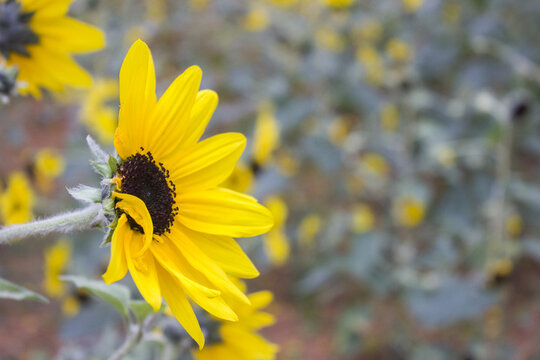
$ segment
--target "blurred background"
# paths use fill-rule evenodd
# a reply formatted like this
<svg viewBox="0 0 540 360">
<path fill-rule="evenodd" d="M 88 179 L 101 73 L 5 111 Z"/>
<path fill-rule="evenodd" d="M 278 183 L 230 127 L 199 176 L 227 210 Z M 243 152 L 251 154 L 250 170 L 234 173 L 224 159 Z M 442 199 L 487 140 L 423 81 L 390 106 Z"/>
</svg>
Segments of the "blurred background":
<svg viewBox="0 0 540 360">
<path fill-rule="evenodd" d="M 276 323 L 261 333 L 281 348 L 277 359 L 416 359 L 539 359 L 537 335 L 540 330 L 540 243 L 539 125 L 540 67 L 540 2 L 533 0 L 152 0 L 76 0 L 69 14 L 102 29 L 108 37 L 106 50 L 77 58 L 95 77 L 90 91 L 45 95 L 42 101 L 19 97 L 0 109 L 0 210 L 3 224 L 22 222 L 78 207 L 65 188 L 82 184 L 96 186 L 100 178 L 91 171 L 85 137 L 89 133 L 111 153 L 118 106 L 117 76 L 126 51 L 137 37 L 147 42 L 155 59 L 158 95 L 187 67 L 197 63 L 204 71 L 202 88 L 217 90 L 221 101 L 205 135 L 228 131 L 243 132 L 249 144 L 227 186 L 251 193 L 270 208 L 279 221 L 267 236 L 238 241 L 260 269 L 261 277 L 247 282 L 250 291 L 270 289 L 276 297 L 267 310 L 276 316 Z M 98 247 L 104 233 L 94 231 L 29 240 L 0 248 L 0 276 L 51 298 L 51 303 L 0 301 L 0 359 L 91 359 L 120 344 L 124 332 L 121 317 L 109 305 L 57 279 L 58 274 L 80 274 L 99 279 L 106 266 L 110 250 Z M 133 358 L 152 359 L 144 347 Z"/>
</svg>

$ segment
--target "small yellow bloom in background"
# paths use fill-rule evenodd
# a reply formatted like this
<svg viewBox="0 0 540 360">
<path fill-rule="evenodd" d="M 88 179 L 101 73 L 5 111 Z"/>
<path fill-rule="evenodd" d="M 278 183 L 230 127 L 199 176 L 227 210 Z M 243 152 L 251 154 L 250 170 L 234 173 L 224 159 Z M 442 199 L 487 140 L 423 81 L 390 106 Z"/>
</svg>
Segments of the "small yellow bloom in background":
<svg viewBox="0 0 540 360">
<path fill-rule="evenodd" d="M 399 113 L 397 107 L 393 104 L 387 103 L 382 106 L 380 114 L 381 124 L 382 129 L 387 132 L 396 132 L 399 127 Z"/>
<path fill-rule="evenodd" d="M 357 30 L 358 36 L 361 41 L 374 43 L 378 41 L 382 38 L 383 32 L 383 28 L 382 24 L 378 21 L 374 19 L 365 20 Z"/>
<path fill-rule="evenodd" d="M 386 51 L 390 59 L 399 62 L 407 62 L 411 61 L 414 57 L 414 51 L 412 47 L 407 43 L 401 40 L 393 38 L 389 41 L 386 46 Z"/>
<path fill-rule="evenodd" d="M 146 14 L 148 19 L 156 21 L 163 21 L 166 15 L 167 11 L 167 5 L 166 0 L 145 0 L 146 10 Z"/>
<path fill-rule="evenodd" d="M 398 224 L 402 226 L 412 228 L 418 226 L 424 220 L 425 216 L 426 208 L 426 204 L 420 199 L 416 197 L 408 195 L 403 196 L 399 196 L 394 202 L 392 212 L 393 210 L 393 215 Z"/>
<path fill-rule="evenodd" d="M 273 196 L 266 200 L 265 204 L 272 214 L 274 218 L 274 227 L 265 235 L 264 240 L 265 249 L 269 259 L 273 265 L 280 266 L 286 262 L 289 256 L 290 250 L 289 240 L 285 231 L 285 224 L 288 213 L 288 207 L 281 197 Z"/>
<path fill-rule="evenodd" d="M 254 176 L 252 170 L 248 166 L 243 163 L 239 162 L 236 166 L 231 175 L 221 185 L 226 188 L 236 191 L 244 193 L 249 193 L 253 186 L 254 180 Z"/>
<path fill-rule="evenodd" d="M 31 220 L 33 216 L 33 208 L 35 200 L 35 196 L 29 180 L 25 174 L 21 172 L 17 172 L 10 175 L 7 186 L 0 199 L 0 211 L 4 224 L 8 225 L 25 223 Z"/>
<path fill-rule="evenodd" d="M 248 305 L 236 303 L 232 305 L 238 316 L 238 322 L 224 321 L 220 319 L 213 319 L 218 322 L 218 327 L 212 330 L 218 333 L 208 335 L 215 339 L 220 339 L 213 342 L 200 351 L 192 351 L 193 357 L 197 360 L 235 360 L 239 359 L 252 360 L 275 360 L 279 347 L 267 340 L 257 332 L 261 329 L 270 326 L 276 322 L 274 316 L 261 310 L 268 306 L 273 300 L 273 294 L 269 291 L 260 291 L 247 295 L 252 305 Z M 242 283 L 237 286 L 245 291 L 245 285 Z"/>
<path fill-rule="evenodd" d="M 438 162 L 443 166 L 447 168 L 451 168 L 455 166 L 457 157 L 454 149 L 451 147 L 447 145 L 440 145 L 442 146 L 437 146 L 435 150 L 435 156 Z"/>
<path fill-rule="evenodd" d="M 356 53 L 356 58 L 359 63 L 364 67 L 366 80 L 368 83 L 374 86 L 379 86 L 383 84 L 384 80 L 385 70 L 385 66 L 383 60 L 378 51 L 374 47 L 370 45 L 364 44 L 359 47 Z"/>
<path fill-rule="evenodd" d="M 39 151 L 36 155 L 35 160 L 35 169 L 38 175 L 54 179 L 61 175 L 65 167 L 65 163 L 64 158 L 61 153 L 54 149 L 48 148 L 44 148 Z"/>
<path fill-rule="evenodd" d="M 361 203 L 356 205 L 353 210 L 352 215 L 352 220 L 351 225 L 352 229 L 355 233 L 359 233 L 359 234 L 371 231 L 374 225 L 375 221 L 375 216 L 369 205 Z"/>
<path fill-rule="evenodd" d="M 348 7 L 354 4 L 355 0 L 323 0 L 323 3 L 329 7 L 340 8 Z"/>
<path fill-rule="evenodd" d="M 518 213 L 514 212 L 507 217 L 505 223 L 507 234 L 511 237 L 518 237 L 522 232 L 523 224 L 521 216 Z"/>
<path fill-rule="evenodd" d="M 316 214 L 309 214 L 303 218 L 299 226 L 298 231 L 298 237 L 300 245 L 304 247 L 312 247 L 314 242 L 315 237 L 318 235 L 322 227 L 322 220 L 320 216 Z"/>
<path fill-rule="evenodd" d="M 61 310 L 62 308 L 62 313 L 66 316 L 70 317 L 74 316 L 79 313 L 81 306 L 80 302 L 78 300 L 75 296 L 72 296 L 68 297 L 63 300 Z"/>
<path fill-rule="evenodd" d="M 269 0 L 271 4 L 281 7 L 286 8 L 291 6 L 297 3 L 299 1 L 297 0 Z"/>
<path fill-rule="evenodd" d="M 253 159 L 258 165 L 263 167 L 268 164 L 275 149 L 279 146 L 280 140 L 280 126 L 274 114 L 273 106 L 270 103 L 264 102 L 259 107 L 259 113 L 256 122 L 253 140 Z"/>
<path fill-rule="evenodd" d="M 351 129 L 352 122 L 350 118 L 345 116 L 341 116 L 335 118 L 330 122 L 328 130 L 328 138 L 333 144 L 337 146 L 341 146 L 349 134 Z"/>
<path fill-rule="evenodd" d="M 191 8 L 198 11 L 207 9 L 208 5 L 210 4 L 210 0 L 189 0 L 189 5 L 190 3 Z"/>
<path fill-rule="evenodd" d="M 164 300 L 187 333 L 203 348 L 205 339 L 189 299 L 214 316 L 227 321 L 238 321 L 238 316 L 232 308 L 228 299 L 249 305 L 250 301 L 230 278 L 254 278 L 260 274 L 234 238 L 258 236 L 273 228 L 273 215 L 253 197 L 224 188 L 220 186 L 232 173 L 246 145 L 246 138 L 240 133 L 224 133 L 200 140 L 218 104 L 218 96 L 213 90 L 199 90 L 203 71 L 194 65 L 177 77 L 158 100 L 156 93 L 156 82 L 154 64 L 149 47 L 138 39 L 130 48 L 121 67 L 119 79 L 120 107 L 118 126 L 114 138 L 114 146 L 122 162 L 114 176 L 118 180 L 116 190 L 111 195 L 116 201 L 117 226 L 112 234 L 109 265 L 103 277 L 107 284 L 121 280 L 129 272 L 142 297 L 158 312 Z"/>
<path fill-rule="evenodd" d="M 368 152 L 363 154 L 360 158 L 360 166 L 362 170 L 372 175 L 380 177 L 387 177 L 390 173 L 390 168 L 385 158 L 377 153 L 372 152 Z"/>
<path fill-rule="evenodd" d="M 403 0 L 403 5 L 406 11 L 407 11 L 411 13 L 416 12 L 423 4 L 425 0 Z"/>
<path fill-rule="evenodd" d="M 97 79 L 87 94 L 82 104 L 79 116 L 84 124 L 88 127 L 89 131 L 99 139 L 102 143 L 109 143 L 112 141 L 117 124 L 117 106 L 112 105 L 118 102 L 118 82 L 113 79 Z"/>
<path fill-rule="evenodd" d="M 65 271 L 71 257 L 71 247 L 67 239 L 60 239 L 56 244 L 45 250 L 45 257 L 44 270 L 45 276 L 43 282 L 43 287 L 47 294 L 52 297 L 61 297 L 65 291 L 65 283 L 58 278 Z"/>
<path fill-rule="evenodd" d="M 456 1 L 446 1 L 442 7 L 443 17 L 446 23 L 451 24 L 449 25 L 454 25 L 460 20 L 461 16 L 461 11 L 460 4 Z"/>
<path fill-rule="evenodd" d="M 343 37 L 340 33 L 333 29 L 329 27 L 324 26 L 317 29 L 315 36 L 316 44 L 321 48 L 331 52 L 342 52 L 345 48 L 345 41 Z"/>
<path fill-rule="evenodd" d="M 27 85 L 19 90 L 23 94 L 30 94 L 38 98 L 42 97 L 40 88 L 45 88 L 55 92 L 64 92 L 68 87 L 84 88 L 90 86 L 92 81 L 91 76 L 73 60 L 72 55 L 86 53 L 102 49 L 105 45 L 105 38 L 103 33 L 96 28 L 67 16 L 70 0 L 61 1 L 15 0 L 15 1 L 0 1 L 0 14 L 6 14 L 0 16 L 9 16 L 19 20 L 6 23 L 10 26 L 16 27 L 18 31 L 9 31 L 3 27 L 7 34 L 5 41 L 9 46 L 4 47 L 0 53 L 0 61 L 6 61 L 6 66 L 16 66 L 19 70 L 18 80 Z M 18 36 L 22 28 L 26 32 L 26 36 Z"/>
<path fill-rule="evenodd" d="M 290 177 L 295 176 L 298 172 L 300 168 L 300 164 L 299 160 L 286 151 L 280 151 L 277 156 L 278 169 L 282 174 Z"/>
<path fill-rule="evenodd" d="M 270 16 L 267 10 L 263 7 L 253 7 L 248 13 L 245 17 L 243 25 L 245 30 L 252 32 L 258 32 L 262 31 L 268 27 L 270 23 Z"/>
</svg>

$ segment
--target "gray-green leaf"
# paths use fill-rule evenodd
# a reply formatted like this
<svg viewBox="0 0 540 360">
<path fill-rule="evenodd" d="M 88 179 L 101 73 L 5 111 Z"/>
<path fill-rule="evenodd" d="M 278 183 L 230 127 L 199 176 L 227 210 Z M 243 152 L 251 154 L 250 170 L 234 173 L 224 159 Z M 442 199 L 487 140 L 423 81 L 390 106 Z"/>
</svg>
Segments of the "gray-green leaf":
<svg viewBox="0 0 540 360">
<path fill-rule="evenodd" d="M 107 285 L 102 281 L 89 279 L 84 277 L 76 276 L 61 276 L 60 280 L 73 282 L 77 288 L 84 289 L 99 297 L 117 309 L 127 318 L 129 315 L 129 305 L 130 297 L 129 290 L 124 286 L 116 284 Z"/>
<path fill-rule="evenodd" d="M 101 200 L 102 195 L 100 189 L 84 185 L 80 185 L 74 188 L 67 188 L 68 193 L 74 198 L 84 203 L 100 203 L 102 199 Z"/>
<path fill-rule="evenodd" d="M 0 278 L 0 298 L 18 300 L 36 300 L 41 302 L 48 303 L 48 299 L 39 294 L 8 281 Z"/>
</svg>

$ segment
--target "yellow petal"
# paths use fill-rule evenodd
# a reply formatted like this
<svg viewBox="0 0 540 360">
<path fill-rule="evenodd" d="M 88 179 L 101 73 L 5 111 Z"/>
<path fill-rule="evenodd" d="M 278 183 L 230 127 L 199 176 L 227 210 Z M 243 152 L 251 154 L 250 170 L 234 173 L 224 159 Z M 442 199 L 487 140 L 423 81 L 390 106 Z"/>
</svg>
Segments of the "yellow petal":
<svg viewBox="0 0 540 360">
<path fill-rule="evenodd" d="M 172 227 L 170 235 L 166 236 L 170 241 L 164 241 L 163 246 L 169 254 L 181 252 L 183 256 L 191 266 L 202 274 L 217 288 L 225 294 L 227 294 L 246 304 L 250 305 L 248 298 L 228 277 L 224 271 L 211 259 L 197 247 L 196 243 L 176 227 Z"/>
<path fill-rule="evenodd" d="M 234 239 L 230 237 L 206 234 L 194 231 L 180 225 L 182 230 L 189 238 L 193 240 L 200 249 L 227 273 L 239 278 L 254 278 L 259 276 L 259 272 L 248 257 Z"/>
<path fill-rule="evenodd" d="M 265 165 L 268 161 L 273 151 L 279 144 L 279 125 L 272 112 L 268 110 L 264 110 L 259 115 L 257 120 L 253 143 L 253 158 L 258 164 Z"/>
<path fill-rule="evenodd" d="M 69 6 L 73 0 L 21 0 L 22 4 L 23 11 L 35 11 L 35 12 L 31 20 L 31 25 L 36 22 L 40 21 L 44 19 L 55 18 L 63 16 L 68 12 Z"/>
<path fill-rule="evenodd" d="M 181 206 L 177 218 L 184 225 L 193 230 L 211 234 L 238 237 L 247 237 L 259 235 L 268 231 L 273 225 L 273 219 L 271 214 L 265 207 L 261 205 L 252 197 L 229 190 L 221 188 L 216 188 L 208 190 L 179 195 L 178 202 Z"/>
<path fill-rule="evenodd" d="M 264 308 L 270 304 L 273 300 L 274 297 L 271 291 L 260 291 L 258 292 L 252 293 L 248 296 L 251 302 L 252 308 L 256 310 Z"/>
<path fill-rule="evenodd" d="M 199 345 L 199 349 L 203 348 L 205 340 L 199 324 L 194 312 L 180 284 L 171 276 L 161 266 L 157 265 L 157 267 L 159 282 L 165 300 L 169 306 L 174 316 L 188 333 Z"/>
<path fill-rule="evenodd" d="M 105 46 L 105 37 L 102 31 L 97 28 L 74 19 L 67 17 L 53 19 L 44 21 L 39 21 L 32 25 L 32 29 L 40 35 L 40 45 L 49 48 L 54 49 L 59 52 L 70 53 L 84 53 L 101 49 Z"/>
<path fill-rule="evenodd" d="M 197 144 L 185 151 L 181 152 L 175 157 L 174 168 L 171 168 L 171 177 L 180 192 L 188 192 L 196 190 L 202 190 L 217 186 L 230 176 L 236 164 L 246 145 L 246 139 L 242 134 L 236 133 L 226 133 L 213 136 Z"/>
<path fill-rule="evenodd" d="M 152 219 L 144 202 L 140 199 L 132 195 L 115 192 L 113 192 L 112 196 L 119 199 L 122 201 L 117 202 L 116 207 L 122 210 L 134 220 L 137 224 L 143 228 L 144 234 L 144 241 L 141 248 L 133 255 L 136 257 L 140 256 L 148 249 L 152 242 L 153 236 L 153 224 Z"/>
<path fill-rule="evenodd" d="M 285 202 L 280 197 L 276 196 L 271 196 L 265 200 L 265 205 L 272 214 L 274 218 L 274 227 L 277 228 L 283 225 L 287 218 L 288 212 L 288 208 Z"/>
<path fill-rule="evenodd" d="M 125 232 L 132 231 L 127 223 L 127 216 L 124 214 L 119 218 L 117 226 L 113 234 L 111 242 L 111 252 L 109 265 L 106 272 L 102 277 L 107 284 L 110 284 L 123 278 L 127 272 L 127 264 L 124 246 L 125 239 L 127 236 Z"/>
<path fill-rule="evenodd" d="M 156 266 L 153 255 L 149 252 L 144 253 L 142 256 L 134 257 L 135 252 L 139 250 L 142 244 L 144 238 L 142 234 L 134 231 L 128 231 L 127 233 L 125 245 L 127 264 L 131 275 L 139 291 L 145 300 L 153 307 L 154 311 L 159 311 L 161 304 L 161 293 L 157 275 Z"/>
<path fill-rule="evenodd" d="M 212 285 L 207 279 L 190 265 L 185 259 L 182 254 L 166 244 L 170 239 L 165 238 L 160 242 L 151 247 L 152 252 L 158 261 L 160 265 L 172 275 L 177 278 L 189 297 L 204 309 L 213 315 L 219 318 L 231 321 L 235 321 L 239 319 L 234 312 L 225 302 L 221 296 L 210 296 L 193 286 L 186 286 L 186 278 L 190 279 L 204 289 Z"/>
<path fill-rule="evenodd" d="M 144 143 L 144 135 L 146 131 L 151 125 L 149 120 L 150 116 L 156 105 L 155 84 L 155 75 L 152 57 L 148 46 L 140 40 L 137 40 L 131 47 L 126 56 L 122 65 L 119 78 L 120 100 L 120 108 L 118 130 L 123 146 L 117 149 L 120 156 L 124 159 L 140 150 L 140 148 Z M 121 151 L 127 151 L 127 153 L 121 153 Z"/>
<path fill-rule="evenodd" d="M 187 147 L 195 144 L 200 138 L 204 132 L 205 129 L 218 104 L 218 94 L 211 90 L 201 90 L 197 95 L 191 113 L 191 121 L 186 125 L 186 129 L 183 141 L 183 146 Z"/>
<path fill-rule="evenodd" d="M 191 113 L 199 88 L 202 76 L 202 72 L 200 68 L 195 65 L 189 68 L 174 81 L 159 100 L 152 117 L 152 130 L 148 135 L 150 136 L 148 144 L 156 158 L 164 159 L 170 154 L 175 154 L 180 150 L 183 145 L 183 140 L 187 133 L 187 128 L 190 127 L 191 117 Z"/>
</svg>

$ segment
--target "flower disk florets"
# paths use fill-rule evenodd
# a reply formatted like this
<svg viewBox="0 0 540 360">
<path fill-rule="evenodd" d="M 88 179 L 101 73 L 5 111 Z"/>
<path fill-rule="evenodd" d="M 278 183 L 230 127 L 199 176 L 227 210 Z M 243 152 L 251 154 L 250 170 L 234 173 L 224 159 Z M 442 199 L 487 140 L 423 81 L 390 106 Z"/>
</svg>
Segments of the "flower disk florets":
<svg viewBox="0 0 540 360">
<path fill-rule="evenodd" d="M 16 53 L 25 56 L 31 56 L 26 46 L 39 43 L 39 36 L 30 28 L 29 23 L 34 13 L 21 11 L 21 3 L 14 0 L 8 0 L 5 2 L 0 2 L 0 54 L 6 58 L 9 59 L 11 53 Z"/>
<path fill-rule="evenodd" d="M 142 200 L 145 204 L 152 219 L 154 231 L 154 234 L 160 235 L 166 232 L 169 232 L 175 216 L 178 212 L 178 208 L 175 201 L 176 193 L 176 188 L 173 182 L 169 180 L 169 171 L 164 167 L 162 163 L 157 163 L 150 152 L 138 153 L 130 156 L 118 167 L 118 175 L 121 180 L 121 192 L 132 195 Z M 143 228 L 128 216 L 129 223 L 132 229 L 143 233 Z"/>
</svg>

